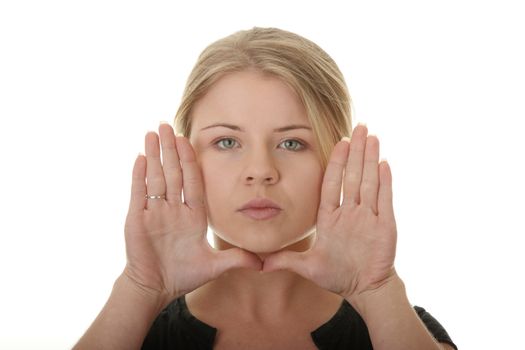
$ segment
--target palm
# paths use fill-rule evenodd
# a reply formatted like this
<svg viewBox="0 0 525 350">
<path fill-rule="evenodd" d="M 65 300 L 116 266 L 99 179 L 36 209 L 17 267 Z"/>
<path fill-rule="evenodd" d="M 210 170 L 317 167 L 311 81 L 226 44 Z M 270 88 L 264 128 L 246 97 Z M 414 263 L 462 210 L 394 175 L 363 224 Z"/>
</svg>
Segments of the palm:
<svg viewBox="0 0 525 350">
<path fill-rule="evenodd" d="M 324 177 L 319 210 L 317 220 L 317 239 L 309 251 L 301 253 L 284 251 L 269 257 L 265 260 L 264 270 L 290 269 L 313 281 L 320 286 L 333 292 L 347 297 L 379 285 L 392 274 L 396 247 L 396 226 L 392 208 L 391 177 L 388 165 L 384 163 L 378 165 L 379 147 L 376 137 L 366 137 L 366 127 L 358 126 L 354 131 L 350 148 L 346 142 L 340 142 L 335 146 Z M 343 185 L 343 200 L 340 205 L 340 191 Z"/>
<path fill-rule="evenodd" d="M 204 283 L 205 276 L 211 274 L 205 269 L 196 270 L 195 275 L 191 278 L 194 284 L 184 280 L 186 271 L 190 271 L 192 266 L 210 266 L 205 262 L 210 260 L 211 250 L 204 238 L 207 226 L 205 210 L 197 209 L 192 209 L 181 203 L 173 207 L 165 201 L 162 207 L 152 211 L 129 215 L 126 227 L 128 260 L 136 273 L 140 275 L 140 280 L 147 285 L 175 292 L 177 285 L 183 285 L 190 289 L 194 289 L 199 285 Z M 177 294 L 188 291 L 176 291 Z M 198 276 L 201 272 L 203 276 Z"/>
<path fill-rule="evenodd" d="M 169 300 L 190 291 L 217 277 L 226 270 L 238 267 L 260 269 L 261 263 L 258 256 L 238 248 L 221 251 L 214 250 L 206 241 L 207 220 L 203 180 L 191 145 L 186 138 L 175 138 L 172 127 L 165 124 L 159 127 L 162 146 L 162 164 L 160 155 L 159 140 L 155 133 L 147 133 L 146 138 L 146 157 L 138 156 L 133 171 L 132 194 L 125 229 L 127 261 L 124 273 L 140 286 L 156 293 L 162 294 Z M 147 194 L 162 198 L 146 198 Z M 181 200 L 184 189 L 184 201 Z"/>
<path fill-rule="evenodd" d="M 315 282 L 322 287 L 341 295 L 350 295 L 357 291 L 362 290 L 381 282 L 391 273 L 394 259 L 396 242 L 395 227 L 382 222 L 380 218 L 367 208 L 363 206 L 356 206 L 352 208 L 343 205 L 331 214 L 327 213 L 319 213 L 317 229 L 318 238 L 311 250 L 307 253 L 317 260 L 317 277 Z"/>
</svg>

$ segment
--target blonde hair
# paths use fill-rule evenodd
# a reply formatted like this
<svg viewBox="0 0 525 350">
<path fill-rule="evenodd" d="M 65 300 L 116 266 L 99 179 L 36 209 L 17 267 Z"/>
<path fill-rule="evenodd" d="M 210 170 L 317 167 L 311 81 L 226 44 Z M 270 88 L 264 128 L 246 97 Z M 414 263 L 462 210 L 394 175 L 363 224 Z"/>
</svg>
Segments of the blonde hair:
<svg viewBox="0 0 525 350">
<path fill-rule="evenodd" d="M 319 146 L 319 154 L 323 169 L 325 169 L 331 152 L 335 144 L 344 136 L 351 136 L 351 100 L 342 74 L 333 59 L 315 43 L 294 33 L 275 28 L 254 28 L 250 30 L 239 31 L 211 44 L 202 52 L 189 76 L 180 105 L 175 117 L 175 130 L 188 138 L 191 130 L 191 108 L 219 78 L 229 73 L 252 69 L 278 77 L 292 87 L 303 103 Z"/>
</svg>

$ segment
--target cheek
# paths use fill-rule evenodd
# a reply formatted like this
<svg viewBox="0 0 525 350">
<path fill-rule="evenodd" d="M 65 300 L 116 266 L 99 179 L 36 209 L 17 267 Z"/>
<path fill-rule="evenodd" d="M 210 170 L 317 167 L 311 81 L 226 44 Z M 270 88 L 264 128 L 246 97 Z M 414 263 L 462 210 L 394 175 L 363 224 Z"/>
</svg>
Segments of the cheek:
<svg viewBox="0 0 525 350">
<path fill-rule="evenodd" d="M 223 208 L 228 201 L 228 195 L 229 190 L 232 185 L 232 178 L 233 174 L 230 169 L 221 162 L 216 164 L 212 161 L 207 161 L 200 164 L 204 184 L 205 196 L 208 206 L 213 203 L 213 207 L 216 208 L 218 203 L 222 203 Z"/>
<path fill-rule="evenodd" d="M 298 212 L 303 212 L 307 215 L 311 215 L 313 211 L 316 211 L 320 200 L 320 195 L 323 177 L 323 173 L 320 165 L 316 159 L 302 159 L 301 161 L 293 162 L 287 161 L 286 164 L 276 165 L 279 169 L 280 179 L 275 188 L 268 192 L 276 191 L 282 192 L 281 198 L 297 209 Z M 198 160 L 202 173 L 204 184 L 206 200 L 208 204 L 208 210 L 213 209 L 212 211 L 216 213 L 231 210 L 235 204 L 232 200 L 241 200 L 244 194 L 238 191 L 243 191 L 242 180 L 240 174 L 242 170 L 236 167 L 235 164 L 228 164 L 223 159 L 219 160 L 215 157 L 203 157 Z"/>
<path fill-rule="evenodd" d="M 305 169 L 301 172 L 296 174 L 290 178 L 294 179 L 291 183 L 294 187 L 292 193 L 296 193 L 295 202 L 300 204 L 306 212 L 310 214 L 314 210 L 316 213 L 320 200 L 323 175 L 317 163 L 315 166 Z"/>
</svg>

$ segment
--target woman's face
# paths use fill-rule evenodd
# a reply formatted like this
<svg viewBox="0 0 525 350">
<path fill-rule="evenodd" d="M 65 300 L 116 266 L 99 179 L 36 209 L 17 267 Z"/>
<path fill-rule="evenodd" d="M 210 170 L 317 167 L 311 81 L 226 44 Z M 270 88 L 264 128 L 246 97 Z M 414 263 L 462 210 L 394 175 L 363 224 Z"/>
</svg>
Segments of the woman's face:
<svg viewBox="0 0 525 350">
<path fill-rule="evenodd" d="M 323 175 L 314 134 L 301 101 L 292 89 L 278 78 L 253 71 L 244 71 L 229 74 L 219 79 L 192 108 L 192 125 L 190 141 L 194 147 L 204 179 L 209 225 L 216 236 L 216 242 L 240 247 L 256 253 L 268 253 L 277 251 L 300 241 L 314 233 Z M 253 218 L 238 209 L 254 198 L 266 198 L 276 203 L 282 209 L 271 211 L 276 215 L 267 219 Z M 259 210 L 254 215 L 263 212 Z"/>
</svg>

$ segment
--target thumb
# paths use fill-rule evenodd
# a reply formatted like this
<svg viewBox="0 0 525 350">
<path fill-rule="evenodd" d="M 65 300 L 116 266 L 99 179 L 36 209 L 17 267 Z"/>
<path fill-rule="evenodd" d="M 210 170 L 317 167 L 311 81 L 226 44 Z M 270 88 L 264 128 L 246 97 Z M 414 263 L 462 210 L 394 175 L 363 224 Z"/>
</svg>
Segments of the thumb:
<svg viewBox="0 0 525 350">
<path fill-rule="evenodd" d="M 240 248 L 232 248 L 224 250 L 218 250 L 214 251 L 214 256 L 212 262 L 213 269 L 213 274 L 212 278 L 214 279 L 218 277 L 223 273 L 231 269 L 238 268 L 247 268 L 259 271 L 262 269 L 262 262 L 257 255 L 244 250 Z"/>
<path fill-rule="evenodd" d="M 305 252 L 299 252 L 284 250 L 279 252 L 272 254 L 266 257 L 263 263 L 263 272 L 270 272 L 278 270 L 289 270 L 294 272 L 310 280 L 311 274 L 308 267 L 308 260 L 309 255 Z"/>
</svg>

